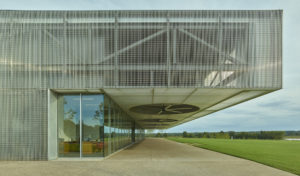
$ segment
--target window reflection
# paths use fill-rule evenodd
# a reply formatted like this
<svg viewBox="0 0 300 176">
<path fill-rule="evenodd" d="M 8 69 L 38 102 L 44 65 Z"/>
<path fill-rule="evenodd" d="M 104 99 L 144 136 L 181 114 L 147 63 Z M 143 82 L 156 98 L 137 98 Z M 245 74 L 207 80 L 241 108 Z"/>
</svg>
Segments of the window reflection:
<svg viewBox="0 0 300 176">
<path fill-rule="evenodd" d="M 60 96 L 58 100 L 58 136 L 59 152 L 59 156 L 72 157 L 79 157 L 80 155 L 80 97 L 77 95 L 67 95 L 65 96 Z"/>
<path fill-rule="evenodd" d="M 137 125 L 124 111 L 108 97 L 102 94 L 84 95 L 63 95 L 58 97 L 58 145 L 59 157 L 80 157 L 80 150 L 82 157 L 97 157 L 106 156 L 130 144 L 135 141 L 141 141 L 144 137 L 144 130 Z M 80 114 L 81 116 L 81 121 L 82 129 L 80 132 Z M 80 140 L 81 142 L 81 150 L 80 147 Z"/>
<path fill-rule="evenodd" d="M 104 100 L 103 95 L 82 95 L 82 156 L 92 157 L 97 156 L 103 156 L 104 148 L 104 126 L 103 128 L 104 121 Z"/>
</svg>

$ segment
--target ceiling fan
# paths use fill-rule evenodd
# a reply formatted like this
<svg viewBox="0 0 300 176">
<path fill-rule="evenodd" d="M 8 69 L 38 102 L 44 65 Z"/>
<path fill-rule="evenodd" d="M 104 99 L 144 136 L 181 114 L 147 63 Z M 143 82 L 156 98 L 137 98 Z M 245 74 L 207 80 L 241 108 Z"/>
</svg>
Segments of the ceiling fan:
<svg viewBox="0 0 300 176">
<path fill-rule="evenodd" d="M 191 105 L 185 104 L 173 104 L 167 103 L 169 104 L 152 104 L 136 106 L 131 108 L 130 111 L 143 114 L 160 115 L 165 115 L 180 114 L 194 112 L 199 110 L 199 107 Z"/>
<path fill-rule="evenodd" d="M 138 121 L 145 122 L 161 122 L 159 123 L 166 122 L 175 122 L 179 120 L 174 119 L 165 118 L 167 119 L 156 118 L 152 119 L 153 118 L 149 119 L 143 119 Z"/>
</svg>

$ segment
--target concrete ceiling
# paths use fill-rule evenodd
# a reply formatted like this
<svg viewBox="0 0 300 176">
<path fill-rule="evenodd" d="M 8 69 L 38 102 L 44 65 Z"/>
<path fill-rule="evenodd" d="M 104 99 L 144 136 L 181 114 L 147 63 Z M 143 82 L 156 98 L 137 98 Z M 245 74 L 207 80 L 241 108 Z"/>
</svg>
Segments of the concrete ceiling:
<svg viewBox="0 0 300 176">
<path fill-rule="evenodd" d="M 220 110 L 225 108 L 262 95 L 271 92 L 270 90 L 258 90 L 236 89 L 207 88 L 112 88 L 103 90 L 109 96 L 125 111 L 137 121 L 140 125 L 146 129 L 166 129 L 195 119 Z M 199 110 L 193 112 L 178 114 L 160 114 L 152 115 L 154 114 L 137 113 L 130 110 L 130 108 L 142 105 L 148 105 L 151 104 L 184 104 L 193 105 L 199 107 Z"/>
</svg>

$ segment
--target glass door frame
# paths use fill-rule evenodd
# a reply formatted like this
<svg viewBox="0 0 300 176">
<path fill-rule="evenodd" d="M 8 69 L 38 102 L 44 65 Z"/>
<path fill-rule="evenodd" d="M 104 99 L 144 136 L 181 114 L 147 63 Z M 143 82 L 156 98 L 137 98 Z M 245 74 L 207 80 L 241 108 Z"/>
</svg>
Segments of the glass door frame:
<svg viewBox="0 0 300 176">
<path fill-rule="evenodd" d="M 83 106 L 83 96 L 86 95 L 96 95 L 103 96 L 103 104 L 104 102 L 104 94 L 98 93 L 66 93 L 64 94 L 59 94 L 59 96 L 66 96 L 70 95 L 71 96 L 79 96 L 79 140 L 79 157 L 78 156 L 74 158 L 90 158 L 88 157 L 90 156 L 83 156 L 83 141 L 84 143 L 83 136 Z M 103 135 L 103 139 L 105 134 L 100 132 L 99 136 L 100 142 L 104 142 L 103 143 L 102 155 L 98 156 L 91 156 L 91 157 L 95 158 L 99 157 L 98 158 L 104 157 L 104 151 L 105 149 L 104 144 L 105 140 L 101 141 L 101 135 Z M 58 155 L 58 157 L 67 158 L 69 157 L 67 156 L 59 156 L 59 146 L 60 145 L 59 141 L 57 143 Z M 101 130 L 101 127 L 103 125 L 103 129 L 104 128 L 104 124 L 101 124 L 101 122 L 99 122 L 99 130 Z M 57 132 L 57 140 L 58 140 L 59 140 L 59 133 Z M 57 131 L 58 131 L 59 131 L 59 124 L 57 124 Z M 59 115 L 57 115 L 57 118 L 64 118 L 64 114 L 63 117 L 59 117 Z M 104 112 L 102 118 L 104 119 Z M 60 107 L 64 109 L 64 104 L 63 107 Z M 60 106 L 62 105 L 57 105 Z"/>
</svg>

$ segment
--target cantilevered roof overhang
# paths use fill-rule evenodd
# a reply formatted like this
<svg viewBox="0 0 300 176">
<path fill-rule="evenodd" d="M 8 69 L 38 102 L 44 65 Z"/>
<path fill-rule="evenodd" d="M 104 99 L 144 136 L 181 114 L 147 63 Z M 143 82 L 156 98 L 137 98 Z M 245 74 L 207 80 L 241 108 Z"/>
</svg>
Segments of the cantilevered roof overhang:
<svg viewBox="0 0 300 176">
<path fill-rule="evenodd" d="M 99 93 L 104 93 L 111 97 L 120 107 L 137 121 L 142 127 L 149 129 L 165 129 L 206 115 L 282 88 L 282 10 L 226 11 L 176 10 L 174 11 L 0 11 L 0 89 L 27 89 L 52 90 L 58 93 L 76 92 Z"/>
<path fill-rule="evenodd" d="M 104 93 L 110 97 L 128 114 L 136 120 L 136 122 L 146 129 L 165 129 L 190 121 L 207 115 L 246 101 L 266 94 L 275 91 L 271 89 L 238 89 L 216 88 L 110 88 L 106 89 L 53 89 L 53 91 L 59 94 L 70 93 Z M 167 113 L 159 113 L 157 110 L 152 113 L 143 113 L 143 108 L 141 112 L 135 112 L 131 110 L 132 108 L 151 104 L 154 105 L 162 105 L 158 108 L 169 105 L 180 105 L 182 104 L 195 106 L 199 108 L 194 111 L 185 113 L 177 112 L 169 114 Z M 179 110 L 175 106 L 172 110 Z"/>
</svg>

